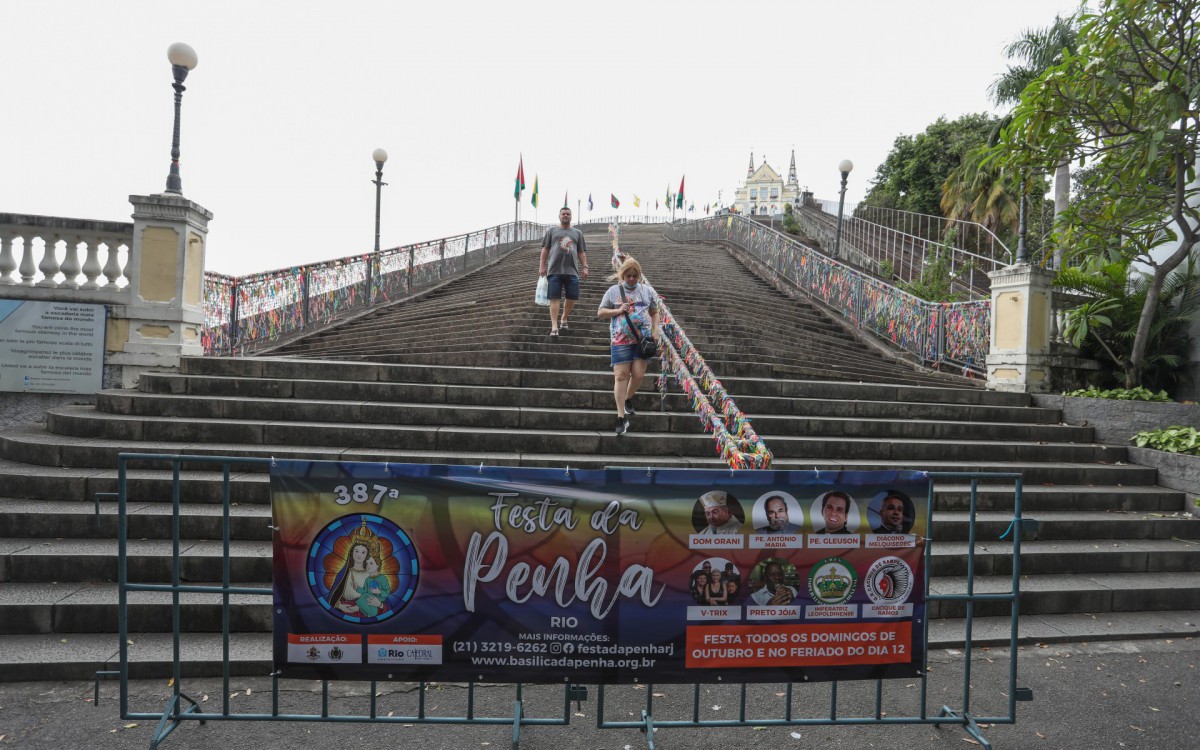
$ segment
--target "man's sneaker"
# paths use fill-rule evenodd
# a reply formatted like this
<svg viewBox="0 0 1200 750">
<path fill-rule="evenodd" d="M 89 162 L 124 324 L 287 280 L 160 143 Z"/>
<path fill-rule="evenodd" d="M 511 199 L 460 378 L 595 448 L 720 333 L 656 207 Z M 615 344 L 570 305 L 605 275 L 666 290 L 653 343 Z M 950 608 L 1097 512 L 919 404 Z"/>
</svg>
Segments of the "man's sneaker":
<svg viewBox="0 0 1200 750">
<path fill-rule="evenodd" d="M 618 417 L 615 428 L 615 434 L 619 436 L 626 433 L 630 424 L 627 417 Z"/>
<path fill-rule="evenodd" d="M 633 405 L 631 400 L 625 400 L 625 411 L 627 415 L 634 415 L 637 413 Z"/>
</svg>

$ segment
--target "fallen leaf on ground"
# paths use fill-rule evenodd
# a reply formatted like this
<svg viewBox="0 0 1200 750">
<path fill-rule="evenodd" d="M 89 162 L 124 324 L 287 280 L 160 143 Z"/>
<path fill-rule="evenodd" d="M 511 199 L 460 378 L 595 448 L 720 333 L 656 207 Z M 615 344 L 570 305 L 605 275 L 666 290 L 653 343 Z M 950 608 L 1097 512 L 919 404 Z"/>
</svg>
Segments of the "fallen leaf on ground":
<svg viewBox="0 0 1200 750">
<path fill-rule="evenodd" d="M 128 729 L 134 728 L 138 726 L 139 725 L 135 722 L 131 723 L 128 723 L 124 725 L 123 724 L 123 728 Z"/>
<path fill-rule="evenodd" d="M 209 700 L 209 696 L 206 694 L 204 694 L 201 699 L 201 702 L 206 702 Z"/>
<path fill-rule="evenodd" d="M 1138 726 L 1134 725 L 1129 725 L 1131 729 L 1133 729 L 1140 732 L 1146 731 L 1142 728 Z"/>
<path fill-rule="evenodd" d="M 173 687 L 174 683 L 175 682 L 173 677 L 168 680 L 167 686 L 169 687 Z"/>
<path fill-rule="evenodd" d="M 1039 731 L 1035 731 L 1035 735 L 1041 739 L 1045 739 L 1046 737 L 1044 734 Z"/>
</svg>

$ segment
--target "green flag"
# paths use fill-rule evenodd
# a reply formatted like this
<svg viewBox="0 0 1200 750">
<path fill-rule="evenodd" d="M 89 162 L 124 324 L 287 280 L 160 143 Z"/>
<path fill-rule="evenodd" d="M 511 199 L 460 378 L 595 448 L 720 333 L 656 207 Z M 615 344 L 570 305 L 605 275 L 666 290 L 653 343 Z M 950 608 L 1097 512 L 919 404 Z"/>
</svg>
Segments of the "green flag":
<svg viewBox="0 0 1200 750">
<path fill-rule="evenodd" d="M 526 188 L 523 170 L 523 154 L 519 160 L 519 166 L 515 181 L 514 196 L 514 200 L 519 200 L 519 194 Z"/>
</svg>

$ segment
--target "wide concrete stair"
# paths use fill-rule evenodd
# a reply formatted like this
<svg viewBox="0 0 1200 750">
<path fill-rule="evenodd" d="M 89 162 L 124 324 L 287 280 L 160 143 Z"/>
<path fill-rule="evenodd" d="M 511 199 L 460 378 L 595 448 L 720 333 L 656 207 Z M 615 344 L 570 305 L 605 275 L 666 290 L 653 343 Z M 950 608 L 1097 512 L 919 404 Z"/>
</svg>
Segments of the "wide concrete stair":
<svg viewBox="0 0 1200 750">
<path fill-rule="evenodd" d="M 723 467 L 681 393 L 657 394 L 647 377 L 629 435 L 615 436 L 607 329 L 594 315 L 607 281 L 591 277 L 563 335 L 551 338 L 547 311 L 532 304 L 538 252 L 532 246 L 411 301 L 368 315 L 260 358 L 189 358 L 178 373 L 147 374 L 135 390 L 102 391 L 96 405 L 53 408 L 45 423 L 5 429 L 0 436 L 0 661 L 7 680 L 84 677 L 114 662 L 117 650 L 116 464 L 120 452 L 256 459 L 223 472 L 219 465 L 192 461 L 180 465 L 178 517 L 172 511 L 172 469 L 163 461 L 132 461 L 128 482 L 128 575 L 133 582 L 168 582 L 176 554 L 183 582 L 269 588 L 271 576 L 268 462 L 283 458 L 594 468 L 628 466 Z M 976 382 L 919 370 L 862 343 L 818 310 L 780 296 L 718 247 L 668 243 L 654 230 L 625 228 L 621 246 L 643 262 L 647 275 L 785 469 L 920 469 L 950 472 L 1013 472 L 1024 478 L 1024 513 L 1040 525 L 1022 544 L 1021 638 L 1040 641 L 1193 635 L 1200 627 L 1200 526 L 1183 513 L 1183 495 L 1155 486 L 1155 470 L 1128 464 L 1124 447 L 1095 445 L 1091 428 L 1062 425 L 1059 412 L 1031 407 L 1026 396 L 985 392 Z M 234 673 L 264 674 L 269 670 L 270 598 L 191 592 L 180 597 L 181 651 L 188 674 L 218 674 L 222 631 L 227 617 Z M 967 479 L 948 477 L 936 482 L 931 568 L 933 593 L 965 592 L 971 492 Z M 984 479 L 975 496 L 977 548 L 973 584 L 976 593 L 993 593 L 1011 585 L 1012 535 L 1002 540 L 1013 514 L 1012 480 Z M 165 675 L 171 656 L 171 594 L 134 593 L 129 600 L 131 666 L 135 675 Z M 960 602 L 933 602 L 930 630 L 934 646 L 961 643 L 967 608 Z M 1009 610 L 997 601 L 974 605 L 974 636 L 981 644 L 1007 641 Z M 608 266 L 607 236 L 588 235 L 592 268 Z M 229 567 L 222 564 L 225 536 L 229 537 Z"/>
</svg>

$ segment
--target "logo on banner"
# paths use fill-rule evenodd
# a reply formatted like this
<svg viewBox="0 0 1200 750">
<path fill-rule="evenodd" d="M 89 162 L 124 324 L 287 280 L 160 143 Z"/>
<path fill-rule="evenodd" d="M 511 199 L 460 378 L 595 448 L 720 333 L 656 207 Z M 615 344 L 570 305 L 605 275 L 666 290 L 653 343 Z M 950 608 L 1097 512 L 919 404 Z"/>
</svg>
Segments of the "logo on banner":
<svg viewBox="0 0 1200 750">
<path fill-rule="evenodd" d="M 308 553 L 308 579 L 311 592 L 325 610 L 347 622 L 365 624 L 383 621 L 397 614 L 414 598 L 419 578 L 419 567 L 417 551 L 408 535 L 393 522 L 378 516 L 367 514 L 354 514 L 335 519 L 316 535 Z M 331 654 L 335 660 L 342 656 Z"/>
<path fill-rule="evenodd" d="M 871 601 L 877 604 L 900 604 L 907 600 L 913 589 L 913 573 L 908 564 L 901 558 L 890 556 L 880 558 L 871 565 L 866 575 L 864 586 L 866 592 Z"/>
<path fill-rule="evenodd" d="M 841 604 L 847 602 L 853 595 L 857 587 L 858 577 L 853 567 L 840 558 L 833 557 L 822 560 L 813 566 L 808 577 L 808 586 L 810 594 L 814 601 L 821 604 Z"/>
</svg>

